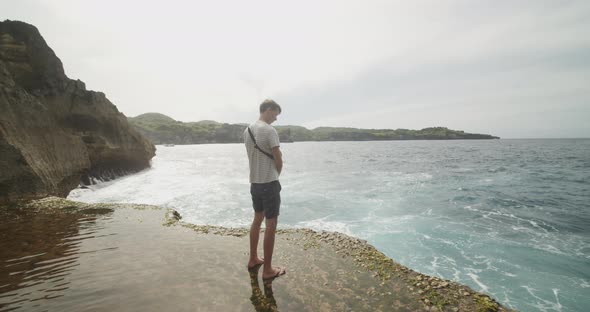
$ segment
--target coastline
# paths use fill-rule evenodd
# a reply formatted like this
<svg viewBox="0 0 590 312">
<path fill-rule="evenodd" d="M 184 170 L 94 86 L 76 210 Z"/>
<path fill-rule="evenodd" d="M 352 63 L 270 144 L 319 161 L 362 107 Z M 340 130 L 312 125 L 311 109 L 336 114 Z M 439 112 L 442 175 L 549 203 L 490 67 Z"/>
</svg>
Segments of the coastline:
<svg viewBox="0 0 590 312">
<path fill-rule="evenodd" d="M 70 214 L 93 215 L 99 219 L 101 214 L 108 214 L 111 222 L 119 222 L 118 233 L 132 229 L 125 237 L 137 236 L 125 247 L 116 245 L 117 239 L 105 244 L 106 235 L 101 236 L 105 245 L 113 244 L 119 251 L 109 254 L 110 265 L 120 267 L 145 262 L 143 266 L 153 268 L 150 276 L 163 276 L 154 281 L 161 281 L 165 275 L 168 279 L 160 285 L 155 285 L 132 275 L 134 282 L 125 290 L 132 293 L 134 288 L 153 287 L 157 289 L 164 287 L 177 290 L 172 294 L 167 294 L 167 298 L 190 302 L 192 297 L 203 297 L 205 301 L 193 302 L 197 310 L 217 307 L 230 292 L 242 300 L 230 299 L 223 307 L 235 310 L 251 310 L 253 305 L 256 311 L 346 310 L 397 311 L 511 311 L 488 296 L 457 283 L 421 274 L 397 263 L 366 242 L 337 232 L 318 232 L 308 229 L 282 229 L 277 231 L 274 264 L 287 266 L 287 275 L 269 283 L 262 281 L 260 275 L 250 272 L 250 281 L 243 279 L 246 273 L 248 229 L 191 224 L 183 222 L 179 213 L 174 210 L 156 206 L 129 204 L 89 204 L 51 197 L 45 199 L 17 203 L 18 209 L 26 209 L 51 215 Z M 153 252 L 160 257 L 167 258 L 165 266 L 152 264 L 152 257 L 143 258 L 143 252 Z M 176 275 L 182 267 L 195 268 L 195 273 Z M 127 252 L 134 249 L 141 253 L 140 259 L 135 260 Z M 152 303 L 142 309 L 155 310 L 163 306 Z M 113 309 L 103 300 L 101 307 L 105 310 Z M 102 287 L 109 287 L 109 281 L 105 281 Z M 9 213 L 4 206 L 1 213 Z"/>
</svg>

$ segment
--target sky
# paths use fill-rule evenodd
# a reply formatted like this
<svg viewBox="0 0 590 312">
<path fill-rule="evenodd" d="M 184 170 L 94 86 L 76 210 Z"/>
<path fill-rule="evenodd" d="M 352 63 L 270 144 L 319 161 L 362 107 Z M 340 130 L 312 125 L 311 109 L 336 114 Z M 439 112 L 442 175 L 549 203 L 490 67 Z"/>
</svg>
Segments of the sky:
<svg viewBox="0 0 590 312">
<path fill-rule="evenodd" d="M 436 126 L 509 138 L 557 138 L 590 137 L 590 1 L 496 1 L 475 0 L 389 1 L 307 1 L 226 1 L 21 0 L 17 1 L 0 0 L 0 19 L 20 20 L 35 25 L 62 62 L 69 78 L 83 80 L 89 90 L 102 91 L 127 117 L 157 111 L 180 121 L 213 120 L 230 123 L 250 123 L 258 118 L 258 106 L 266 98 L 273 98 L 283 109 L 275 125 L 330 126 L 366 128 L 415 129 Z"/>
</svg>

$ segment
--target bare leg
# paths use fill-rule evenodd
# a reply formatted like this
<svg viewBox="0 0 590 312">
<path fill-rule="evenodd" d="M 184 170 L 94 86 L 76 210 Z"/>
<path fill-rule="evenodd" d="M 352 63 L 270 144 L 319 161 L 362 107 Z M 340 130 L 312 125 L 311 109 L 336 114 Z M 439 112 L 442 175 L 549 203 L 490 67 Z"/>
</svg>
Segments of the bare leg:
<svg viewBox="0 0 590 312">
<path fill-rule="evenodd" d="M 261 224 L 264 219 L 264 215 L 261 211 L 260 213 L 256 212 L 251 226 L 250 233 L 250 256 L 248 264 L 248 268 L 251 268 L 257 265 L 264 263 L 264 259 L 259 259 L 257 252 L 258 243 Z"/>
<path fill-rule="evenodd" d="M 265 258 L 263 274 L 262 273 L 263 279 L 271 278 L 280 275 L 285 274 L 285 269 L 280 267 L 272 268 L 272 258 L 273 254 L 275 237 L 277 222 L 278 217 L 270 219 L 266 218 L 266 227 L 264 237 L 264 241 L 263 245 L 264 249 L 264 258 Z"/>
</svg>

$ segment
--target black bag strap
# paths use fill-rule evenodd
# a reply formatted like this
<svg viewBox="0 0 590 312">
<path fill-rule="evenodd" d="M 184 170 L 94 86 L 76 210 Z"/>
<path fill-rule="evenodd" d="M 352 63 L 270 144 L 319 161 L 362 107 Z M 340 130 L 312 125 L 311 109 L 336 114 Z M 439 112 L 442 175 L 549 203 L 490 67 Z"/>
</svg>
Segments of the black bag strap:
<svg viewBox="0 0 590 312">
<path fill-rule="evenodd" d="M 271 159 L 274 160 L 274 156 L 273 155 L 262 150 L 257 144 L 254 136 L 250 128 L 249 127 L 247 128 L 250 136 L 254 144 L 254 147 L 267 156 Z"/>
</svg>

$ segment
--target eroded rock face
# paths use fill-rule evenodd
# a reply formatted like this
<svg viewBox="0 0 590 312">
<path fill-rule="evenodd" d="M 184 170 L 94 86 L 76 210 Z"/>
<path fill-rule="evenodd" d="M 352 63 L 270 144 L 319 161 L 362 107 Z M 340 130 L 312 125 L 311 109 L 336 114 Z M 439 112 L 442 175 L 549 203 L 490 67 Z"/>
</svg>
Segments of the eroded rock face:
<svg viewBox="0 0 590 312">
<path fill-rule="evenodd" d="M 70 79 L 65 75 L 61 61 L 47 45 L 35 27 L 26 23 L 14 21 L 0 22 L 0 201 L 44 197 L 50 195 L 65 196 L 82 181 L 88 181 L 90 177 L 114 176 L 136 171 L 149 167 L 151 158 L 155 155 L 155 147 L 145 138 L 128 124 L 126 117 L 100 92 L 88 91 L 82 81 Z"/>
</svg>

